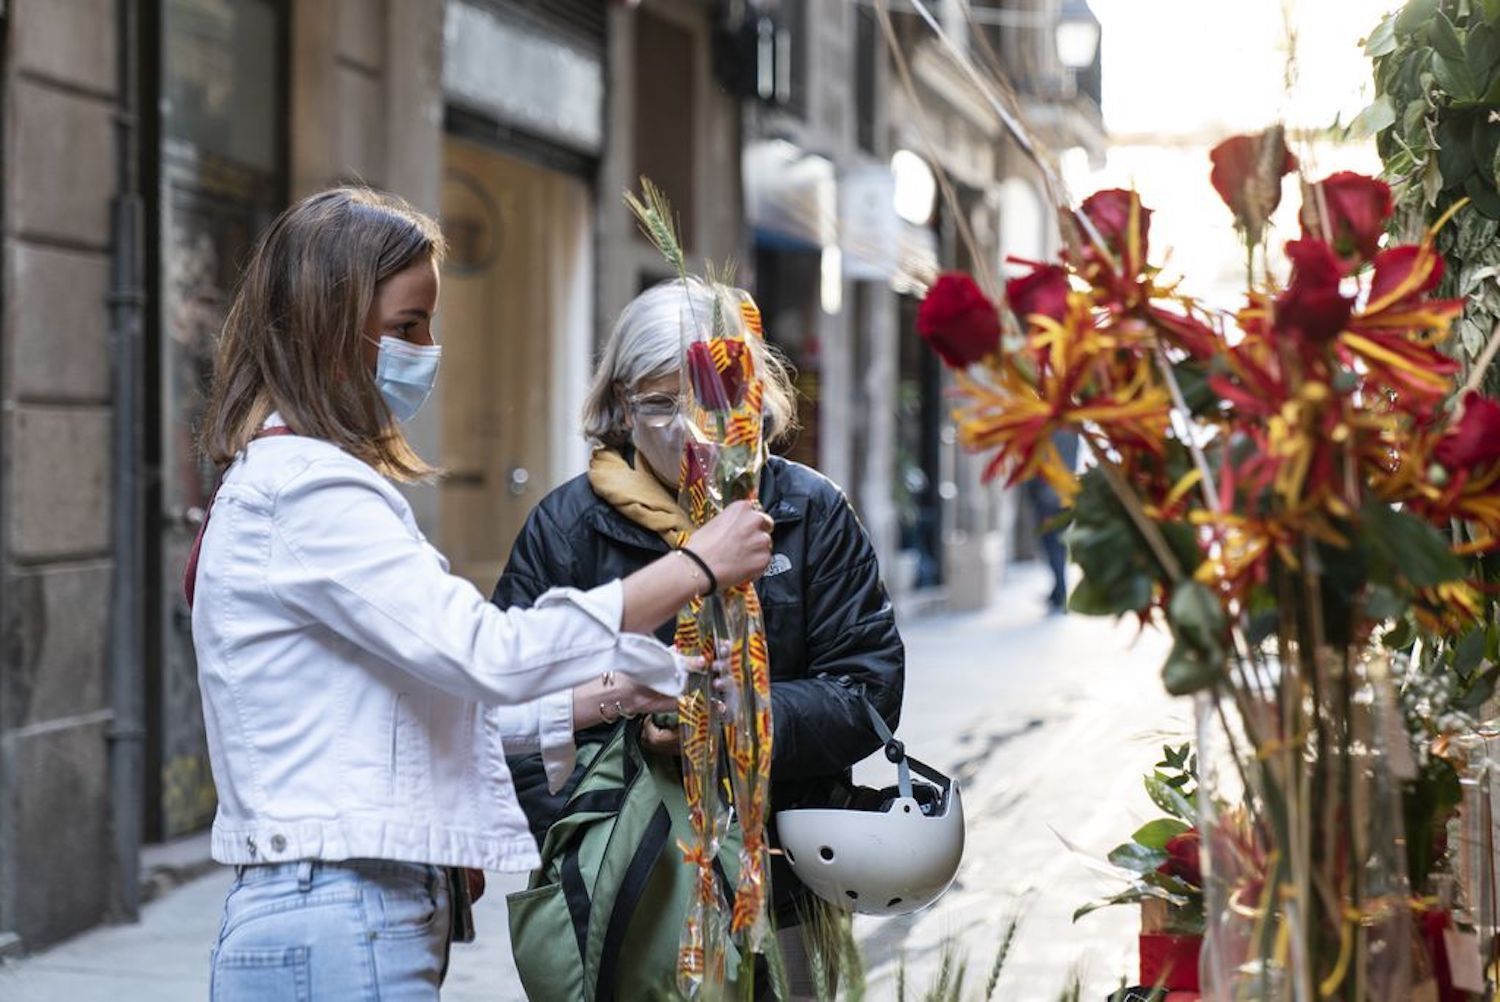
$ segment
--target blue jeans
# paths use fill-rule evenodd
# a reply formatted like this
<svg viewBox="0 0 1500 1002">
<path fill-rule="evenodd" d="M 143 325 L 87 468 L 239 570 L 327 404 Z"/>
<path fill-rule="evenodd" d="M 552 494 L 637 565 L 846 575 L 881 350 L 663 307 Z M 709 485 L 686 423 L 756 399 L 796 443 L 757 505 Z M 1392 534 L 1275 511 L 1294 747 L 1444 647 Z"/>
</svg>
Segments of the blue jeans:
<svg viewBox="0 0 1500 1002">
<path fill-rule="evenodd" d="M 212 954 L 212 1002 L 331 1002 L 437 1000 L 446 962 L 451 915 L 447 871 L 430 865 L 374 860 L 312 861 L 237 867 L 237 879 L 227 896 L 219 939 Z"/>
</svg>

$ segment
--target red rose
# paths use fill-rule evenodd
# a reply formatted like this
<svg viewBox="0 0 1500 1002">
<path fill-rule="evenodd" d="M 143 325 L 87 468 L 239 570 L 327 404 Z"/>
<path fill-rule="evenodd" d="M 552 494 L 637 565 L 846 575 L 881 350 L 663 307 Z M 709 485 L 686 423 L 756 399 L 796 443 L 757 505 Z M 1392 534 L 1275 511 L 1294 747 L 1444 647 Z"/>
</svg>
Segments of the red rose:
<svg viewBox="0 0 1500 1002">
<path fill-rule="evenodd" d="M 1124 262 L 1125 270 L 1132 274 L 1137 272 L 1146 259 L 1148 247 L 1148 233 L 1151 210 L 1141 205 L 1138 193 L 1122 189 L 1107 189 L 1095 193 L 1083 202 L 1078 211 L 1091 222 L 1108 249 L 1122 260 L 1129 256 L 1132 216 L 1136 227 L 1134 258 Z"/>
<path fill-rule="evenodd" d="M 1450 472 L 1472 470 L 1500 459 L 1500 404 L 1471 390 L 1465 397 L 1462 417 L 1439 441 L 1434 451 L 1434 458 Z"/>
<path fill-rule="evenodd" d="M 1231 210 L 1240 226 L 1244 228 L 1251 243 L 1258 243 L 1264 226 L 1281 201 L 1281 177 L 1297 169 L 1298 159 L 1286 148 L 1282 129 L 1275 127 L 1259 134 L 1235 136 L 1219 144 L 1209 153 L 1213 165 L 1210 180 L 1220 197 Z"/>
<path fill-rule="evenodd" d="M 1350 317 L 1353 300 L 1340 292 L 1341 269 L 1338 259 L 1326 244 L 1318 240 L 1305 238 L 1287 244 L 1287 253 L 1293 264 L 1292 278 L 1287 287 L 1275 300 L 1275 327 L 1283 334 L 1305 342 L 1321 342 L 1333 338 L 1344 329 Z"/>
<path fill-rule="evenodd" d="M 951 272 L 940 275 L 923 300 L 916 321 L 918 333 L 949 367 L 963 368 L 979 361 L 996 350 L 999 342 L 1000 326 L 996 307 L 983 293 L 971 277 L 963 273 Z"/>
<path fill-rule="evenodd" d="M 1305 195 L 1300 215 L 1304 238 L 1311 236 L 1329 240 L 1347 272 L 1351 272 L 1376 255 L 1380 238 L 1393 209 L 1392 197 L 1388 185 L 1376 179 L 1346 171 L 1337 173 L 1313 186 Z"/>
<path fill-rule="evenodd" d="M 743 402 L 748 382 L 749 372 L 745 358 L 746 347 L 743 342 L 725 339 L 715 339 L 711 341 L 696 341 L 687 347 L 687 365 L 691 385 L 699 404 L 706 410 L 723 412 L 735 409 Z"/>
<path fill-rule="evenodd" d="M 1203 884 L 1200 849 L 1201 839 L 1200 833 L 1195 829 L 1191 829 L 1169 839 L 1164 848 L 1168 855 L 1168 860 L 1158 867 L 1158 872 L 1175 877 L 1193 888 L 1202 888 Z"/>
<path fill-rule="evenodd" d="M 1069 284 L 1064 269 L 1055 265 L 1037 265 L 1031 272 L 1008 281 L 1006 285 L 1007 300 L 1017 315 L 1024 319 L 1036 314 L 1041 314 L 1060 322 L 1066 313 Z"/>
</svg>

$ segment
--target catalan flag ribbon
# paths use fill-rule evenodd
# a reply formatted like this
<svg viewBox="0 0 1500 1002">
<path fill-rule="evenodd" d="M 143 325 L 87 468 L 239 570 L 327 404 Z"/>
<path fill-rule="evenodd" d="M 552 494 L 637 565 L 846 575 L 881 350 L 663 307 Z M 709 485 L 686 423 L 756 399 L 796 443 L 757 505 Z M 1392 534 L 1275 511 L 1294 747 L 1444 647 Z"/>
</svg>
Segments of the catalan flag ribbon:
<svg viewBox="0 0 1500 1002">
<path fill-rule="evenodd" d="M 681 653 L 701 655 L 714 671 L 693 676 L 678 705 L 684 789 L 692 832 L 680 843 L 684 864 L 695 868 L 695 897 L 685 920 L 678 954 L 677 987 L 684 998 L 716 998 L 736 972 L 726 972 L 727 942 L 733 937 L 743 958 L 762 951 L 769 933 L 767 825 L 772 748 L 770 672 L 761 608 L 753 585 L 744 584 L 690 603 L 679 614 L 675 642 Z M 643 180 L 643 197 L 625 196 L 643 229 L 674 268 L 686 291 L 689 306 L 682 318 L 682 412 L 690 424 L 679 476 L 679 502 L 694 526 L 703 526 L 731 502 L 756 499 L 764 456 L 764 344 L 761 315 L 749 294 L 726 283 L 689 276 L 669 205 L 656 187 Z M 732 819 L 744 831 L 738 879 L 731 902 L 725 899 L 713 865 Z M 712 687 L 715 674 L 729 678 L 732 684 L 721 703 Z"/>
</svg>

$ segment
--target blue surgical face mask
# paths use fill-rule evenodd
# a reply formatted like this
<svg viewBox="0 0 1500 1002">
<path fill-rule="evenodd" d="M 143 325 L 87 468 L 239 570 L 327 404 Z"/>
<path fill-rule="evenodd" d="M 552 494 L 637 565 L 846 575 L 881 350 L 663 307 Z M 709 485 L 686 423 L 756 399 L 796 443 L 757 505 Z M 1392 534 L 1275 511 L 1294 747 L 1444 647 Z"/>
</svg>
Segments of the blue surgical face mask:
<svg viewBox="0 0 1500 1002">
<path fill-rule="evenodd" d="M 385 334 L 380 339 L 375 381 L 379 390 L 393 416 L 400 422 L 407 422 L 417 413 L 431 392 L 437 375 L 441 354 L 441 345 L 417 345 Z"/>
</svg>

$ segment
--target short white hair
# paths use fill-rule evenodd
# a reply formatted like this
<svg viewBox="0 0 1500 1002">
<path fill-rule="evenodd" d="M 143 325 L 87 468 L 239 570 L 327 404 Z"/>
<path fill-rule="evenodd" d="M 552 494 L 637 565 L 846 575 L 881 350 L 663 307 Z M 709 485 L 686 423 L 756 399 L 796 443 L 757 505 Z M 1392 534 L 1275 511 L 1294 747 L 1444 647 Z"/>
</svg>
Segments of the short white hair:
<svg viewBox="0 0 1500 1002">
<path fill-rule="evenodd" d="M 706 324 L 713 315 L 717 298 L 713 287 L 696 278 L 664 280 L 635 297 L 621 313 L 602 352 L 582 412 L 583 432 L 592 442 L 615 448 L 629 442 L 629 424 L 626 411 L 628 398 L 644 384 L 679 374 L 682 366 L 684 326 L 695 322 Z M 765 382 L 764 410 L 768 420 L 767 439 L 773 442 L 796 427 L 795 395 L 787 365 L 775 349 L 753 334 L 747 338 Z M 736 314 L 730 322 L 740 322 Z"/>
</svg>

